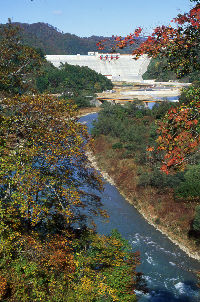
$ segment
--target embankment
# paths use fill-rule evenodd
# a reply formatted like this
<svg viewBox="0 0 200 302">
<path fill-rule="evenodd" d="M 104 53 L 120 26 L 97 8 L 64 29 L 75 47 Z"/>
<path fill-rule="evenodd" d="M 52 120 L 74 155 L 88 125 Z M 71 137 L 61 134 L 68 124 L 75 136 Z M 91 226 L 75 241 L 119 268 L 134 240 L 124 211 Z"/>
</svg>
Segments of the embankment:
<svg viewBox="0 0 200 302">
<path fill-rule="evenodd" d="M 101 136 L 96 139 L 93 152 L 89 152 L 88 156 L 95 169 L 98 169 L 106 180 L 116 186 L 125 199 L 135 207 L 151 225 L 167 236 L 171 241 L 177 245 L 191 257 L 200 261 L 200 248 L 195 244 L 194 240 L 188 239 L 188 233 L 190 226 L 191 220 L 194 214 L 194 206 L 185 202 L 174 202 L 173 192 L 169 190 L 161 192 L 152 187 L 138 188 L 137 183 L 137 167 L 133 159 L 125 159 L 120 157 L 120 151 L 114 150 L 112 148 L 108 138 Z"/>
</svg>

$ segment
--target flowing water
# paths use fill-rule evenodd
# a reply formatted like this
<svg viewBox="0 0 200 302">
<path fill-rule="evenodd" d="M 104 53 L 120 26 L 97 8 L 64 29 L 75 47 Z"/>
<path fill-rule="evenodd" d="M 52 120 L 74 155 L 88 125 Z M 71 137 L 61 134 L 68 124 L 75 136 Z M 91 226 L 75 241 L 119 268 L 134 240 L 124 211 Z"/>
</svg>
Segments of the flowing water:
<svg viewBox="0 0 200 302">
<path fill-rule="evenodd" d="M 154 99 L 157 99 L 165 101 L 177 102 L 179 98 L 179 96 L 172 96 L 170 97 L 156 97 L 158 98 L 154 97 Z M 152 103 L 148 103 L 148 108 L 152 109 L 153 107 L 156 103 L 157 102 L 150 102 Z"/>
<path fill-rule="evenodd" d="M 149 290 L 149 294 L 144 294 L 138 291 L 137 294 L 140 302 L 144 302 L 148 301 L 155 302 L 200 302 L 200 296 L 196 283 L 197 281 L 195 271 L 200 271 L 200 263 L 194 259 L 190 258 L 164 235 L 159 232 L 144 219 L 133 206 L 128 203 L 120 194 L 116 187 L 105 181 L 104 190 L 102 194 L 102 202 L 110 217 L 109 223 L 103 223 L 100 219 L 96 219 L 97 231 L 102 234 L 108 234 L 113 228 L 118 229 L 121 234 L 131 243 L 134 252 L 140 250 L 141 260 L 141 264 L 137 270 L 143 272 Z M 92 126 L 92 121 L 98 118 L 98 114 L 91 114 L 81 118 L 79 121 L 86 124 L 90 130 Z"/>
</svg>

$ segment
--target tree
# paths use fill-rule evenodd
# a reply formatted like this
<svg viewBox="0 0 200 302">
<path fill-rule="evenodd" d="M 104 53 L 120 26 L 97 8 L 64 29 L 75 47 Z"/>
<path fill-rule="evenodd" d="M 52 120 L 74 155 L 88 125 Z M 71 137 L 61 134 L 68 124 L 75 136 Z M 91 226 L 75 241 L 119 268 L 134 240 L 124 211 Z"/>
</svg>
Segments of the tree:
<svg viewBox="0 0 200 302">
<path fill-rule="evenodd" d="M 198 232 L 200 232 L 200 205 L 198 205 L 197 207 L 196 205 L 195 214 L 195 215 L 193 223 L 193 229 Z"/>
<path fill-rule="evenodd" d="M 158 150 L 162 152 L 164 157 L 163 164 L 161 168 L 164 172 L 168 173 L 171 168 L 176 169 L 184 169 L 189 160 L 191 155 L 198 150 L 200 141 L 200 134 L 199 122 L 200 112 L 200 102 L 193 100 L 187 104 L 183 104 L 175 108 L 171 108 L 162 120 L 158 123 L 158 127 L 157 132 L 160 134 L 157 140 L 158 146 Z"/>
<path fill-rule="evenodd" d="M 200 62 L 199 58 L 200 52 L 200 34 L 200 27 L 199 23 L 200 19 L 200 5 L 198 2 L 196 6 L 187 13 L 183 15 L 180 14 L 171 21 L 176 26 L 160 26 L 155 28 L 153 32 L 138 48 L 134 49 L 133 54 L 136 60 L 142 55 L 146 53 L 149 57 L 158 58 L 167 58 L 168 69 L 175 71 L 175 72 L 179 78 L 190 72 L 196 70 L 200 70 Z M 120 36 L 113 36 L 114 49 L 119 48 L 123 48 L 136 43 L 138 38 L 142 32 L 142 28 L 137 28 L 133 34 L 129 34 L 124 39 Z M 103 50 L 106 40 L 98 42 L 98 46 Z"/>
<path fill-rule="evenodd" d="M 77 301 L 84 302 L 111 301 L 125 301 L 133 302 L 137 301 L 135 290 L 139 275 L 136 271 L 136 267 L 139 263 L 138 252 L 133 253 L 128 243 L 122 238 L 118 232 L 114 231 L 110 235 L 102 236 L 96 234 L 90 230 L 81 231 L 77 234 L 69 231 L 61 235 L 55 234 L 47 237 L 46 240 L 41 240 L 34 234 L 15 237 L 10 245 L 10 249 L 6 246 L 1 246 L 0 252 L 1 260 L 0 291 L 0 299 L 3 301 L 29 301 L 33 302 L 42 301 L 49 301 L 53 302 L 60 301 L 72 302 Z"/>
<path fill-rule="evenodd" d="M 10 95 L 1 99 L 0 108 L 0 242 L 0 297 L 1 301 L 83 301 L 121 301 L 136 301 L 136 296 L 134 292 L 137 276 L 135 269 L 138 262 L 138 254 L 133 254 L 125 241 L 116 232 L 109 236 L 98 236 L 91 227 L 95 215 L 108 216 L 101 208 L 101 201 L 98 193 L 103 189 L 101 177 L 92 167 L 85 152 L 91 143 L 89 135 L 85 126 L 78 122 L 76 106 L 71 102 L 48 95 L 18 95 L 19 89 L 29 74 L 28 65 L 33 58 L 23 50 L 21 54 L 25 60 L 18 59 L 18 47 L 14 52 L 15 36 L 16 32 L 9 26 L 9 33 L 11 37 L 9 49 L 13 51 L 5 70 L 5 75 L 0 89 Z M 12 89 L 9 74 L 13 77 L 14 90 Z M 112 272 L 117 280 L 116 284 L 110 276 Z"/>
<path fill-rule="evenodd" d="M 30 75 L 39 69 L 44 59 L 39 52 L 34 49 L 27 46 L 21 44 L 20 35 L 20 29 L 17 27 L 12 25 L 9 19 L 9 23 L 5 26 L 1 28 L 1 34 L 2 38 L 0 43 L 1 47 L 0 60 L 0 90 L 4 93 L 13 93 L 11 94 L 21 93 L 29 87 L 31 80 Z"/>
<path fill-rule="evenodd" d="M 91 167 L 84 152 L 89 144 L 89 138 L 86 127 L 77 122 L 75 106 L 64 100 L 58 100 L 47 95 L 25 96 L 5 97 L 1 102 L 0 118 L 1 122 L 0 130 L 1 134 L 1 170 L 0 174 L 1 184 L 0 190 L 1 198 L 1 210 L 6 219 L 10 217 L 14 225 L 17 220 L 19 228 L 23 225 L 29 230 L 36 226 L 57 223 L 59 216 L 60 224 L 65 228 L 73 223 L 83 223 L 92 215 L 100 213 L 100 198 L 91 190 L 102 190 L 102 185 L 100 177 Z M 21 45 L 19 38 L 19 30 L 10 23 L 4 29 L 4 37 L 1 43 L 2 50 L 0 70 L 2 74 L 1 85 L 1 91 L 17 94 L 35 66 L 39 67 L 41 62 L 35 50 Z M 91 193 L 86 190 L 86 184 L 90 187 Z M 8 212 L 14 214 L 9 216 Z"/>
<path fill-rule="evenodd" d="M 135 59 L 137 59 L 144 54 L 154 58 L 166 58 L 167 60 L 168 68 L 176 73 L 177 77 L 180 78 L 194 71 L 200 71 L 200 5 L 199 1 L 194 2 L 198 2 L 189 12 L 183 15 L 179 15 L 171 21 L 177 26 L 165 26 L 157 27 L 153 32 L 138 48 L 133 51 L 133 55 L 135 55 Z M 164 158 L 162 168 L 164 172 L 168 173 L 170 169 L 183 169 L 188 160 L 189 155 L 199 150 L 200 134 L 200 123 L 199 121 L 200 107 L 198 92 L 188 103 L 184 104 L 182 103 L 179 107 L 171 109 L 165 116 L 163 120 L 158 123 L 158 127 L 159 137 L 157 141 L 158 143 L 158 150 L 161 150 Z M 115 47 L 123 48 L 133 44 L 136 42 L 136 38 L 141 34 L 141 27 L 134 32 L 135 33 L 124 38 L 120 37 L 113 37 L 116 43 Z M 103 43 L 99 42 L 100 47 L 103 47 Z M 152 148 L 148 149 L 148 151 L 152 151 Z"/>
<path fill-rule="evenodd" d="M 11 211 L 15 214 L 12 219 L 19 219 L 27 228 L 41 224 L 52 224 L 55 217 L 60 219 L 64 225 L 68 226 L 74 223 L 84 223 L 90 215 L 96 215 L 100 212 L 100 199 L 93 191 L 94 189 L 101 190 L 102 186 L 101 180 L 98 174 L 92 169 L 85 153 L 86 148 L 89 143 L 89 137 L 85 126 L 77 122 L 75 106 L 63 100 L 59 100 L 46 95 L 41 96 L 27 96 L 4 99 L 2 102 L 3 109 L 1 112 L 1 161 L 0 178 L 2 183 L 1 190 L 1 209 L 2 215 Z"/>
<path fill-rule="evenodd" d="M 181 182 L 180 183 L 176 189 L 175 192 L 178 197 L 187 198 L 185 199 L 189 198 L 191 200 L 195 200 L 199 201 L 200 197 L 200 163 L 199 165 L 189 166 L 188 166 L 185 174 L 184 175 L 184 180 Z"/>
</svg>

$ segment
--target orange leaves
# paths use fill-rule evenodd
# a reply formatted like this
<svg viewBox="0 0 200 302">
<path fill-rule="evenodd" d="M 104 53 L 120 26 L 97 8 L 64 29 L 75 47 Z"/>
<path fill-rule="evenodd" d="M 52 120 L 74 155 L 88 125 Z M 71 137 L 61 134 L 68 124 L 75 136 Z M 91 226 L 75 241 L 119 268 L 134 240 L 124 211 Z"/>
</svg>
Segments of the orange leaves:
<svg viewBox="0 0 200 302">
<path fill-rule="evenodd" d="M 183 169 L 187 163 L 188 158 L 190 154 L 194 153 L 197 149 L 199 145 L 200 141 L 200 134 L 198 128 L 200 112 L 200 107 L 199 109 L 200 101 L 191 101 L 188 105 L 184 105 L 184 104 L 179 107 L 171 109 L 165 116 L 162 122 L 158 123 L 158 131 L 160 135 L 157 140 L 159 145 L 157 150 L 164 150 L 165 154 L 164 157 L 164 161 L 163 165 L 161 169 L 165 172 L 171 169 Z"/>
<path fill-rule="evenodd" d="M 181 15 L 181 14 L 176 18 L 174 18 L 174 22 L 179 23 L 177 24 L 182 25 L 186 23 L 190 24 L 194 27 L 198 28 L 200 25 L 199 20 L 200 22 L 200 4 L 196 4 L 196 6 L 192 9 L 189 12 L 189 13 Z"/>
<path fill-rule="evenodd" d="M 148 146 L 147 151 L 150 152 L 154 151 L 154 147 L 149 147 Z"/>
<path fill-rule="evenodd" d="M 140 27 L 136 29 L 134 35 L 136 36 L 134 37 L 139 37 L 139 36 L 141 33 L 142 32 L 142 28 Z"/>
<path fill-rule="evenodd" d="M 120 48 L 121 49 L 126 47 L 129 45 L 133 45 L 136 41 L 136 40 L 140 35 L 142 31 L 142 28 L 140 27 L 136 29 L 135 29 L 134 33 L 131 33 L 125 37 L 124 38 L 120 36 L 112 36 L 112 40 L 110 39 L 105 39 L 100 41 L 95 45 L 97 45 L 99 50 L 101 50 L 105 49 L 107 43 L 109 45 L 111 42 L 112 44 L 112 50 L 117 50 L 115 49 Z"/>
<path fill-rule="evenodd" d="M 115 39 L 115 41 L 121 41 L 122 40 L 121 36 L 119 37 L 120 36 L 116 36 Z"/>
<path fill-rule="evenodd" d="M 2 299 L 6 292 L 7 285 L 7 281 L 4 277 L 0 275 L 0 299 Z"/>
<path fill-rule="evenodd" d="M 180 78 L 189 73 L 195 70 L 199 70 L 200 68 L 198 46 L 200 42 L 199 39 L 200 35 L 199 31 L 200 25 L 200 4 L 198 4 L 187 13 L 182 15 L 179 15 L 171 21 L 176 23 L 177 28 L 170 26 L 160 26 L 156 27 L 151 35 L 147 37 L 145 41 L 137 48 L 132 53 L 136 59 L 145 54 L 151 57 L 155 58 L 159 56 L 162 58 L 165 57 L 168 62 L 168 69 L 175 71 L 178 78 Z M 118 36 L 112 37 L 114 41 L 112 49 L 115 50 L 119 47 L 121 49 L 134 44 L 138 41 L 138 37 L 141 36 L 142 29 L 140 27 L 135 30 L 133 34 L 130 34 L 125 37 Z M 99 49 L 104 49 L 107 42 L 103 40 L 98 43 Z M 111 40 L 107 40 L 108 47 Z"/>
<path fill-rule="evenodd" d="M 169 174 L 169 173 L 167 165 L 165 165 L 165 164 L 161 166 L 161 172 L 162 170 L 165 174 Z"/>
<path fill-rule="evenodd" d="M 70 274 L 74 272 L 75 270 L 75 266 L 73 252 L 71 248 L 69 247 L 70 243 L 71 242 L 64 237 L 65 236 L 60 236 L 56 235 L 49 241 L 47 241 L 45 248 L 45 258 L 41 259 L 43 264 L 52 269 L 57 273 L 63 271 L 66 273 Z"/>
</svg>

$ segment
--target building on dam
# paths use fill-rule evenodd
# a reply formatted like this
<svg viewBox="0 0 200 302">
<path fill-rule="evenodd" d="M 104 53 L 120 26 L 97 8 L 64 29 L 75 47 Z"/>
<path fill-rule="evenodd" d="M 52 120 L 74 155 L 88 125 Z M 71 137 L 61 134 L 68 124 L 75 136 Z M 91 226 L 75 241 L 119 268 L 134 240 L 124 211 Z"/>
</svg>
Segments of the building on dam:
<svg viewBox="0 0 200 302">
<path fill-rule="evenodd" d="M 86 66 L 95 71 L 105 76 L 113 81 L 125 81 L 129 82 L 142 81 L 142 76 L 146 71 L 149 64 L 150 60 L 146 55 L 142 56 L 136 61 L 132 55 L 125 54 L 113 53 L 114 54 L 108 53 L 88 52 L 88 55 L 79 55 L 81 54 L 73 55 L 46 55 L 46 59 L 51 62 L 54 66 L 59 67 L 61 63 L 65 64 L 66 63 L 73 65 Z"/>
</svg>

